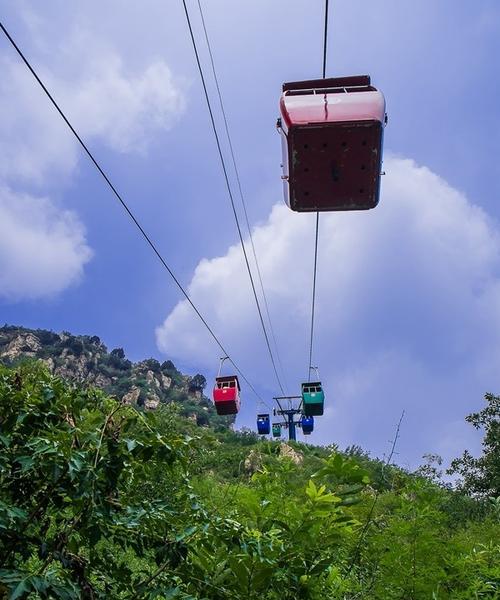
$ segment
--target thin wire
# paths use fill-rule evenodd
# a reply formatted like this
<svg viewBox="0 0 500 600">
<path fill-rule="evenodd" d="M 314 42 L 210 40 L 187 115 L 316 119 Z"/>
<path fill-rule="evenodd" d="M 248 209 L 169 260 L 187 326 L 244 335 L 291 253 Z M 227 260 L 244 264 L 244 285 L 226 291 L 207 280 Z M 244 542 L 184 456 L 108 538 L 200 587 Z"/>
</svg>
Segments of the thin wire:
<svg viewBox="0 0 500 600">
<path fill-rule="evenodd" d="M 227 171 L 218 133 L 202 68 L 191 23 L 188 9 L 185 0 L 182 0 L 192 43 L 205 97 L 213 131 L 215 138 L 219 156 L 230 201 L 238 232 L 239 237 L 248 273 L 262 328 L 273 368 L 278 384 L 283 394 L 285 394 L 277 369 L 270 343 L 259 302 L 245 247 L 237 213 Z"/>
<path fill-rule="evenodd" d="M 324 34 L 323 57 L 323 67 L 322 74 L 323 80 L 326 76 L 327 50 L 328 30 L 328 16 L 329 0 L 325 0 L 325 7 L 324 30 Z"/>
<path fill-rule="evenodd" d="M 307 380 L 310 381 L 311 379 L 312 361 L 314 332 L 315 312 L 316 285 L 317 273 L 318 244 L 319 234 L 319 211 L 316 214 L 315 239 L 314 259 L 313 274 L 312 297 L 311 319 L 310 336 L 309 363 L 309 366 Z"/>
<path fill-rule="evenodd" d="M 22 60 L 43 90 L 50 101 L 64 121 L 107 184 L 140 233 L 157 257 L 206 328 L 216 343 L 225 355 L 229 355 L 228 354 L 221 342 L 191 299 L 186 291 L 169 266 L 156 246 L 126 203 L 123 198 L 88 148 L 47 88 L 7 30 L 1 21 L 0 27 L 3 32 Z M 255 389 L 243 373 L 230 357 L 229 360 L 238 373 L 257 397 L 264 402 Z"/>
<path fill-rule="evenodd" d="M 288 388 L 285 374 L 279 352 L 277 341 L 272 323 L 267 299 L 261 273 L 248 216 L 245 199 L 243 193 L 238 169 L 227 119 L 215 66 L 212 50 L 205 22 L 203 10 L 201 4 L 201 0 L 197 0 L 203 28 L 209 54 L 213 75 L 215 82 L 226 134 L 228 141 L 233 166 L 235 173 L 240 198 L 244 213 L 245 219 L 253 254 L 261 290 L 271 334 L 274 344 L 277 359 L 283 379 L 285 388 Z"/>
<path fill-rule="evenodd" d="M 361 545 L 364 540 L 365 536 L 372 521 L 373 514 L 379 498 L 381 490 L 380 485 L 375 492 L 375 496 L 367 516 L 367 518 L 356 544 L 348 570 L 348 574 L 350 574 L 354 565 L 357 561 L 360 553 Z M 397 425 L 394 438 L 392 442 L 390 453 L 388 457 L 382 466 L 381 475 L 383 480 L 385 481 L 385 469 L 391 463 L 400 434 L 401 425 L 405 414 L 405 410 L 403 410 Z"/>
<path fill-rule="evenodd" d="M 314 261 L 313 272 L 312 301 L 311 316 L 310 339 L 309 360 L 309 364 L 307 377 L 307 381 L 311 381 L 312 360 L 314 332 L 315 306 L 316 292 L 317 265 L 319 228 L 319 222 L 320 216 L 318 211 L 316 214 L 315 239 Z M 323 56 L 322 74 L 323 80 L 326 76 L 327 56 L 328 28 L 328 18 L 329 0 L 325 0 L 324 31 Z"/>
</svg>

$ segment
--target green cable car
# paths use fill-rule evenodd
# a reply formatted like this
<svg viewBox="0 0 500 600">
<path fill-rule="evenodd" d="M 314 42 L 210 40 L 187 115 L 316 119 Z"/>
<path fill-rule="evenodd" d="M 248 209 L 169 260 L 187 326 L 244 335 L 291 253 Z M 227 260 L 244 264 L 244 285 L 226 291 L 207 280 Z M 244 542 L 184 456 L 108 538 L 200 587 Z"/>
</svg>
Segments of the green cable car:
<svg viewBox="0 0 500 600">
<path fill-rule="evenodd" d="M 306 382 L 302 384 L 302 391 L 303 413 L 307 416 L 319 416 L 323 415 L 324 407 L 324 393 L 322 387 L 321 382 Z"/>
<path fill-rule="evenodd" d="M 272 428 L 272 436 L 275 437 L 280 437 L 281 435 L 281 425 L 278 423 L 273 423 Z"/>
</svg>

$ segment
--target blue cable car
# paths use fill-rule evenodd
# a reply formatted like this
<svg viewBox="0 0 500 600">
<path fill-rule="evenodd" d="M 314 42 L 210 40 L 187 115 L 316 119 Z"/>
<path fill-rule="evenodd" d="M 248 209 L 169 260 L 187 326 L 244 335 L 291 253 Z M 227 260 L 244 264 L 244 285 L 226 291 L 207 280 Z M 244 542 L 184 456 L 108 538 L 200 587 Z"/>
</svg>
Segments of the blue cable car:
<svg viewBox="0 0 500 600">
<path fill-rule="evenodd" d="M 314 429 L 314 417 L 312 416 L 302 415 L 301 420 L 301 425 L 304 435 L 309 435 Z"/>
<path fill-rule="evenodd" d="M 302 383 L 302 399 L 303 407 L 302 405 L 303 413 L 307 416 L 319 416 L 323 415 L 324 407 L 324 392 L 322 388 L 321 382 L 317 381 L 318 382 L 308 382 Z"/>
<path fill-rule="evenodd" d="M 268 435 L 270 432 L 270 415 L 268 414 L 258 414 L 257 417 L 257 426 L 258 434 L 261 435 Z"/>
<path fill-rule="evenodd" d="M 272 433 L 273 437 L 280 437 L 281 435 L 281 424 L 277 423 L 273 423 L 272 428 Z"/>
</svg>

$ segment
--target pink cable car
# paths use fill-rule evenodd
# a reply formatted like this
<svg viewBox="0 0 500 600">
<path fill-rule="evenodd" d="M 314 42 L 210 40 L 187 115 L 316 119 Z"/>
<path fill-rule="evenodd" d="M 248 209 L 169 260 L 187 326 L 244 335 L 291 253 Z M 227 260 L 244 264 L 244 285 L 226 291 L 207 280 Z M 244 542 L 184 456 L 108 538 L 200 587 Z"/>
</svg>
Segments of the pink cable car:
<svg viewBox="0 0 500 600">
<path fill-rule="evenodd" d="M 282 135 L 283 159 L 283 179 L 285 200 L 292 210 L 301 212 L 314 211 L 338 211 L 370 209 L 378 205 L 382 156 L 383 132 L 387 120 L 384 95 L 370 84 L 370 77 L 365 75 L 284 83 L 280 104 L 281 117 L 277 125 Z"/>
<path fill-rule="evenodd" d="M 213 398 L 216 410 L 218 415 L 228 415 L 238 413 L 240 406 L 240 387 L 237 375 L 231 375 L 229 376 L 220 376 L 216 377 L 215 384 L 213 391 Z"/>
</svg>

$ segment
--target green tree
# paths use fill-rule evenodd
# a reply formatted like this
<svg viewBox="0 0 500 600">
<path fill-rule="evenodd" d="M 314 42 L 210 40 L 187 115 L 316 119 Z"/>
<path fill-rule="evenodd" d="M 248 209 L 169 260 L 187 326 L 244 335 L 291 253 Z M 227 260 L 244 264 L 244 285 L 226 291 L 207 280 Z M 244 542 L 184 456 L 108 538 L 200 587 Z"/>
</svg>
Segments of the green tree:
<svg viewBox="0 0 500 600">
<path fill-rule="evenodd" d="M 483 431 L 484 435 L 482 444 L 483 448 L 482 456 L 475 458 L 466 450 L 461 457 L 452 461 L 448 474 L 458 474 L 461 478 L 461 486 L 464 491 L 483 497 L 491 497 L 496 498 L 500 497 L 500 397 L 489 393 L 485 395 L 486 405 L 481 411 L 468 415 L 465 420 L 472 424 L 475 429 Z"/>
<path fill-rule="evenodd" d="M 165 591 L 178 589 L 175 580 L 165 574 L 167 567 L 175 567 L 186 552 L 184 539 L 189 535 L 189 489 L 184 482 L 190 442 L 170 428 L 164 418 L 162 427 L 156 415 L 142 415 L 129 406 L 122 405 L 97 390 L 80 390 L 50 375 L 38 365 L 23 365 L 17 371 L 0 368 L 0 598 L 152 598 L 156 582 L 161 581 Z"/>
<path fill-rule="evenodd" d="M 201 374 L 197 374 L 191 378 L 189 385 L 190 390 L 192 390 L 203 391 L 207 384 L 206 378 Z"/>
</svg>

